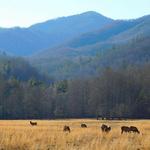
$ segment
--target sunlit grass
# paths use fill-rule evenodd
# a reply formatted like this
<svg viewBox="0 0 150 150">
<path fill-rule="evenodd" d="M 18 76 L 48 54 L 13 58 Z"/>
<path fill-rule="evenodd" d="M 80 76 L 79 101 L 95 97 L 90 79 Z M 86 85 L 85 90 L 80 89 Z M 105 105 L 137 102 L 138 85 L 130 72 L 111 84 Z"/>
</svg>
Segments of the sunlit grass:
<svg viewBox="0 0 150 150">
<path fill-rule="evenodd" d="M 45 121 L 37 120 L 38 126 L 31 126 L 28 120 L 20 121 L 0 121 L 0 150 L 58 150 L 114 150 L 150 150 L 150 120 L 145 120 L 137 121 L 139 120 L 131 121 L 101 121 L 86 119 L 76 119 L 72 120 L 54 120 L 50 121 L 46 120 Z M 120 127 L 123 125 L 131 126 L 130 125 L 136 126 L 140 130 L 141 134 L 128 133 L 121 135 Z M 104 123 L 111 126 L 112 128 L 111 132 L 107 134 L 101 132 L 100 127 Z M 71 129 L 71 133 L 63 133 L 63 125 L 69 125 Z M 86 123 L 89 128 L 81 128 L 80 125 L 82 123 Z"/>
</svg>

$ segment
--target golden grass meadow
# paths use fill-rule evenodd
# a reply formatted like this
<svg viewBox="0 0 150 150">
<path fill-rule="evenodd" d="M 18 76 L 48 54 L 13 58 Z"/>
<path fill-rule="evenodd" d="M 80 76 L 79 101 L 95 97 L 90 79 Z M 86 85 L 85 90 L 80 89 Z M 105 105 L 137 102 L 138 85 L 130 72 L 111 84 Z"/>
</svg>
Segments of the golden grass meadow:
<svg viewBox="0 0 150 150">
<path fill-rule="evenodd" d="M 105 120 L 79 119 L 72 119 L 68 120 L 34 120 L 37 122 L 37 126 L 31 126 L 29 122 L 31 120 L 26 120 L 0 121 L 0 150 L 150 150 L 150 120 L 133 120 L 119 121 L 115 120 L 109 121 Z M 131 133 L 127 133 L 121 134 L 121 130 L 120 127 L 124 125 L 128 126 L 132 125 L 135 126 L 140 130 L 141 134 Z M 103 124 L 111 125 L 112 129 L 109 133 L 102 133 L 100 127 Z M 71 129 L 71 133 L 67 133 L 63 132 L 64 125 L 68 125 Z M 81 123 L 85 123 L 89 128 L 80 128 Z"/>
</svg>

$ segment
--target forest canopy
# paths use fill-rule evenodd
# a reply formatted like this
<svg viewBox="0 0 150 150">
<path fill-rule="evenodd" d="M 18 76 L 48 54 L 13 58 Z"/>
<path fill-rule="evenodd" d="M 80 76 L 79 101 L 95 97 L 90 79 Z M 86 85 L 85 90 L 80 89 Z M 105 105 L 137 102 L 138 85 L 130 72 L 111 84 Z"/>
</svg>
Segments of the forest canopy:
<svg viewBox="0 0 150 150">
<path fill-rule="evenodd" d="M 125 69 L 119 69 L 115 70 L 109 67 L 104 70 L 99 76 L 85 79 L 67 80 L 59 81 L 48 85 L 43 82 L 36 80 L 31 79 L 25 82 L 14 78 L 9 79 L 5 78 L 1 73 L 0 75 L 0 119 L 22 119 L 33 118 L 40 119 L 63 118 L 68 118 L 75 117 L 73 118 L 88 117 L 95 117 L 99 115 L 106 117 L 134 118 L 149 118 L 150 114 L 150 105 L 149 101 L 150 95 L 149 88 L 150 90 L 150 64 L 147 64 L 140 67 L 130 66 Z"/>
</svg>

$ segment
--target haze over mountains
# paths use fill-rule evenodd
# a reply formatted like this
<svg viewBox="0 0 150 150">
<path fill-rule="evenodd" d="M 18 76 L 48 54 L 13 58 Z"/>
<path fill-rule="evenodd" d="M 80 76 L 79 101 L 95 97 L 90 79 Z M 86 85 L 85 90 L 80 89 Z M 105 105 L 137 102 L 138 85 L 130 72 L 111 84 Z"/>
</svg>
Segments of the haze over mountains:
<svg viewBox="0 0 150 150">
<path fill-rule="evenodd" d="M 14 27 L 16 28 L 0 28 L 0 49 L 12 55 L 17 56 L 29 56 L 25 58 L 28 61 L 41 72 L 57 78 L 55 79 L 62 79 L 78 77 L 91 75 L 96 74 L 96 72 L 105 67 L 112 66 L 120 66 L 126 63 L 126 65 L 132 64 L 142 64 L 150 60 L 150 55 L 149 45 L 150 37 L 150 15 L 145 16 L 137 19 L 129 20 L 115 20 L 106 17 L 96 12 L 90 11 L 84 13 L 72 16 L 67 17 L 63 17 L 36 24 L 26 28 Z M 142 60 L 141 62 L 138 60 Z"/>
<path fill-rule="evenodd" d="M 52 47 L 62 43 L 66 41 L 83 33 L 89 32 L 100 28 L 113 21 L 114 20 L 105 17 L 95 12 L 87 12 L 85 13 L 68 17 L 64 17 L 47 21 L 42 23 L 36 24 L 28 28 L 22 28 L 18 27 L 5 29 L 6 28 L 1 28 L 0 31 L 0 48 L 12 54 L 20 56 L 30 55 L 42 49 L 44 49 Z"/>
<path fill-rule="evenodd" d="M 112 21 L 111 23 L 91 32 L 85 33 L 66 42 L 61 45 L 48 49 L 37 54 L 33 56 L 29 59 L 31 63 L 42 71 L 46 72 L 52 76 L 58 77 L 60 79 L 64 79 L 68 78 L 86 76 L 95 74 L 105 67 L 117 66 L 126 65 L 142 64 L 146 62 L 150 59 L 149 43 L 150 39 L 150 16 L 145 16 L 138 19 L 132 20 L 120 20 Z"/>
</svg>

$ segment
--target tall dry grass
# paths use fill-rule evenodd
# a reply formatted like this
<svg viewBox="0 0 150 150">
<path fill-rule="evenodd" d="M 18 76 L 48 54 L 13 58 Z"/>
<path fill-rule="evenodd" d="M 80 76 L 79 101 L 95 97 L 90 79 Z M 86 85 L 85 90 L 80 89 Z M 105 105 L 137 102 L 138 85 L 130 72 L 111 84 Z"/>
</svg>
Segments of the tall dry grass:
<svg viewBox="0 0 150 150">
<path fill-rule="evenodd" d="M 83 119 L 78 120 L 68 120 L 46 121 L 37 120 L 38 126 L 31 126 L 28 120 L 24 121 L 0 121 L 0 150 L 150 150 L 150 120 L 132 121 L 102 121 Z M 120 128 L 123 124 L 128 126 L 132 125 L 138 127 L 141 133 L 141 134 L 128 133 L 121 135 L 121 131 Z M 111 132 L 107 134 L 101 132 L 100 127 L 104 123 L 110 125 L 112 128 Z M 71 128 L 71 133 L 63 133 L 63 125 L 69 125 Z M 89 128 L 81 128 L 80 125 L 82 123 L 86 123 Z"/>
</svg>

